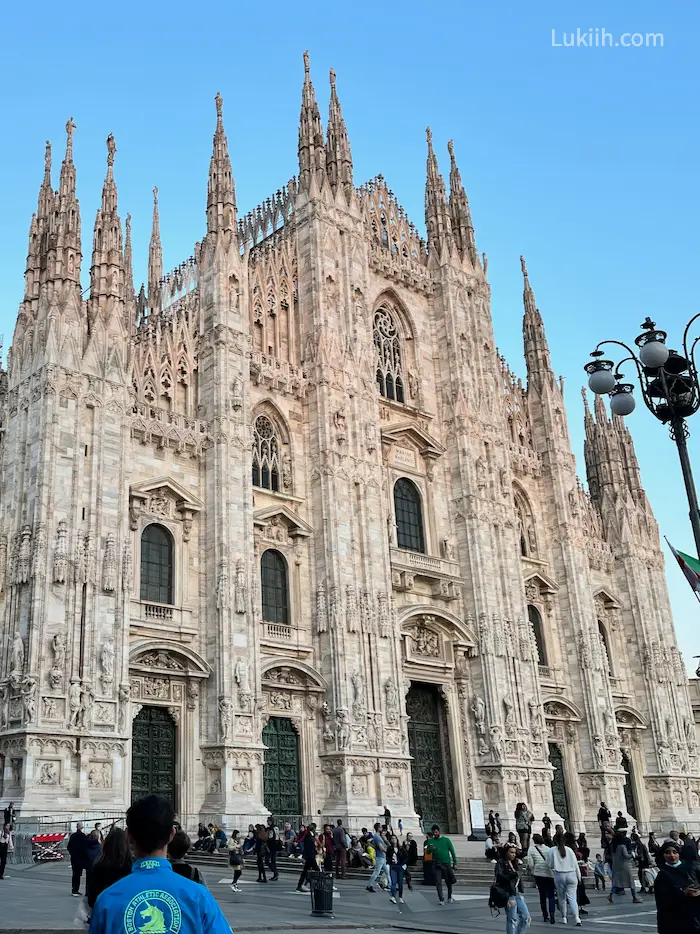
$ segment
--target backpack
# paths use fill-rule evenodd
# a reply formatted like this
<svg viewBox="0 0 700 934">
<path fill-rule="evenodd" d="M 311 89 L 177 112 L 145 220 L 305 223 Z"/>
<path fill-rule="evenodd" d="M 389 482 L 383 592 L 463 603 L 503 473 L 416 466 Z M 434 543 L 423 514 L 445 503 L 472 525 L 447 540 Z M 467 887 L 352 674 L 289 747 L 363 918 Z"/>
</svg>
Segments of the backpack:
<svg viewBox="0 0 700 934">
<path fill-rule="evenodd" d="M 500 914 L 500 909 L 504 909 L 506 907 L 510 894 L 495 882 L 490 887 L 489 899 L 488 903 L 489 907 L 492 911 L 496 910 L 496 915 Z"/>
</svg>

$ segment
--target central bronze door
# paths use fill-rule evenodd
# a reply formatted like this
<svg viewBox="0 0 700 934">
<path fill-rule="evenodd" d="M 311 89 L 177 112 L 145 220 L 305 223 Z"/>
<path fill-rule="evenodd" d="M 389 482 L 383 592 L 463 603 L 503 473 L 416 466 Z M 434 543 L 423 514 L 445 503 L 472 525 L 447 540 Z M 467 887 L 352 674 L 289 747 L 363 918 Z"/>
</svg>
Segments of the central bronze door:
<svg viewBox="0 0 700 934">
<path fill-rule="evenodd" d="M 435 686 L 412 684 L 407 696 L 406 705 L 407 713 L 410 718 L 408 725 L 409 751 L 413 759 L 411 765 L 414 805 L 417 813 L 422 817 L 426 831 L 434 823 L 439 824 L 442 830 L 449 830 L 444 754 L 441 736 L 441 720 L 440 701 Z"/>
<path fill-rule="evenodd" d="M 175 782 L 175 725 L 165 707 L 144 706 L 133 721 L 132 734 L 132 800 L 151 793 L 161 795 L 166 798 L 176 807 Z"/>
<path fill-rule="evenodd" d="M 299 759 L 299 738 L 289 718 L 271 717 L 263 730 L 263 742 L 266 747 L 263 773 L 264 795 L 264 805 L 278 818 L 294 817 L 301 814 L 301 797 Z"/>
</svg>

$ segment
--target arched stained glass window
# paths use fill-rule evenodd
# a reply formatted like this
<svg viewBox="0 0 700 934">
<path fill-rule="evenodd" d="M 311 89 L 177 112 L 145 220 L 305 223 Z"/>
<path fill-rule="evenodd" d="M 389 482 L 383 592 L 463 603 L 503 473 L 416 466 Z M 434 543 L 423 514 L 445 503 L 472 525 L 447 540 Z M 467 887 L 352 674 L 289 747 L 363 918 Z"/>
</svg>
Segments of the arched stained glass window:
<svg viewBox="0 0 700 934">
<path fill-rule="evenodd" d="M 389 400 L 403 403 L 405 398 L 404 393 L 403 362 L 402 358 L 400 337 L 393 317 L 387 308 L 381 307 L 376 312 L 374 318 L 374 343 L 377 356 L 377 383 L 381 395 Z"/>
<path fill-rule="evenodd" d="M 261 415 L 256 418 L 254 425 L 252 451 L 252 485 L 278 492 L 280 488 L 279 446 L 275 428 L 271 420 L 266 415 Z"/>
<path fill-rule="evenodd" d="M 289 625 L 289 611 L 287 567 L 284 557 L 277 551 L 273 549 L 268 549 L 261 556 L 261 579 L 262 613 L 263 621 L 285 625 Z"/>
<path fill-rule="evenodd" d="M 149 524 L 143 531 L 141 538 L 141 559 L 140 596 L 143 601 L 172 605 L 174 601 L 173 540 L 169 531 L 161 525 Z"/>
<path fill-rule="evenodd" d="M 420 492 L 414 483 L 406 478 L 399 478 L 394 487 L 394 500 L 398 547 L 404 549 L 425 553 L 425 540 Z"/>
</svg>

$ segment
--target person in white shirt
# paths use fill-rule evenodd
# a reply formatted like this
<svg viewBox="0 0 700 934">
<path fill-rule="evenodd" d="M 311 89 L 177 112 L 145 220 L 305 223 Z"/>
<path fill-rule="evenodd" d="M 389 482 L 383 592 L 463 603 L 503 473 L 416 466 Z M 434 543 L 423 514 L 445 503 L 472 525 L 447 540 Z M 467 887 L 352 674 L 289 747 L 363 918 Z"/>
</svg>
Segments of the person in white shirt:
<svg viewBox="0 0 700 934">
<path fill-rule="evenodd" d="M 548 852 L 546 861 L 548 866 L 553 873 L 555 886 L 558 894 L 560 909 L 562 913 L 562 923 L 567 923 L 568 907 L 574 916 L 576 925 L 581 927 L 581 923 L 576 896 L 577 887 L 581 877 L 577 857 L 571 848 L 564 845 L 563 834 L 557 834 L 555 838 L 555 845 Z"/>
<path fill-rule="evenodd" d="M 555 890 L 553 872 L 546 861 L 549 853 L 549 848 L 544 842 L 542 835 L 534 834 L 532 838 L 532 843 L 524 861 L 534 878 L 539 893 L 540 905 L 544 922 L 555 923 Z"/>
<path fill-rule="evenodd" d="M 498 858 L 499 838 L 497 834 L 492 837 L 488 837 L 485 842 L 485 858 L 494 863 Z"/>
</svg>

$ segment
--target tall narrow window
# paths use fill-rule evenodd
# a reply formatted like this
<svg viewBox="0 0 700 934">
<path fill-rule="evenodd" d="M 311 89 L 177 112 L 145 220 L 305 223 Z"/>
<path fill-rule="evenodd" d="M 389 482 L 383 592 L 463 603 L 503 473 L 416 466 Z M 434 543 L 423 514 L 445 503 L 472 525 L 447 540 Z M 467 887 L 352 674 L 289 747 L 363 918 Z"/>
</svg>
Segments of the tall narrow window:
<svg viewBox="0 0 700 934">
<path fill-rule="evenodd" d="M 173 540 L 169 531 L 159 524 L 150 524 L 144 530 L 141 537 L 141 581 L 140 592 L 141 600 L 151 602 L 172 605 L 174 601 L 173 590 L 174 575 L 173 570 Z"/>
<path fill-rule="evenodd" d="M 280 472 L 279 467 L 279 447 L 275 428 L 271 420 L 266 415 L 261 415 L 256 418 L 254 425 L 252 452 L 252 485 L 278 492 Z"/>
<path fill-rule="evenodd" d="M 605 625 L 598 619 L 598 629 L 601 642 L 606 654 L 607 672 L 610 677 L 614 676 L 612 668 L 610 646 L 607 631 Z"/>
<path fill-rule="evenodd" d="M 289 606 L 288 595 L 287 566 L 284 558 L 278 551 L 270 549 L 264 552 L 261 558 L 261 573 L 262 615 L 264 621 L 284 625 L 289 625 Z"/>
<path fill-rule="evenodd" d="M 405 478 L 399 478 L 394 487 L 394 500 L 397 534 L 397 543 L 399 548 L 425 553 L 425 540 L 420 492 L 413 482 Z"/>
<path fill-rule="evenodd" d="M 534 605 L 528 605 L 528 617 L 534 633 L 538 657 L 538 664 L 544 666 L 548 666 L 548 661 L 544 636 L 542 619 L 539 611 Z"/>
<path fill-rule="evenodd" d="M 386 398 L 400 403 L 404 403 L 404 390 L 403 367 L 400 339 L 395 322 L 388 309 L 382 307 L 377 310 L 374 317 L 374 343 L 377 356 L 377 383 L 381 395 Z"/>
</svg>

